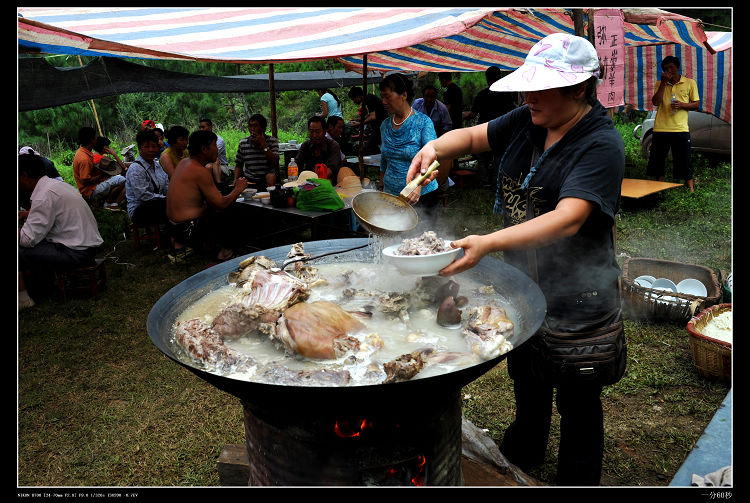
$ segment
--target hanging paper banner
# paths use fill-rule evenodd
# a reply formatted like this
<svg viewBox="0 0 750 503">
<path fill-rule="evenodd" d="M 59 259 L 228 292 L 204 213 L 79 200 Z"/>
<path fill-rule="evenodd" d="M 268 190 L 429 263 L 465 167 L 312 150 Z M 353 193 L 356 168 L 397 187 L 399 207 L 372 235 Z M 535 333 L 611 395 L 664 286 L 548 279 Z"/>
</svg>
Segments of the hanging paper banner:
<svg viewBox="0 0 750 503">
<path fill-rule="evenodd" d="M 601 82 L 597 89 L 598 100 L 606 109 L 624 105 L 624 74 L 625 50 L 624 17 L 621 9 L 597 9 L 594 14 L 595 46 L 599 59 L 601 71 Z"/>
</svg>

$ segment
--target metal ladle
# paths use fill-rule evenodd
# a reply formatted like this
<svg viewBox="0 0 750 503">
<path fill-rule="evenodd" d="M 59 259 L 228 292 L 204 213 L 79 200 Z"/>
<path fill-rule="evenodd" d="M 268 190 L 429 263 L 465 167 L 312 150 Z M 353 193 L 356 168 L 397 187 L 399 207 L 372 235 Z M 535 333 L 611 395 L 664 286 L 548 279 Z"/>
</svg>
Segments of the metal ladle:
<svg viewBox="0 0 750 503">
<path fill-rule="evenodd" d="M 397 196 L 378 191 L 365 191 L 357 194 L 352 200 L 351 206 L 360 224 L 370 233 L 382 236 L 393 236 L 410 230 L 416 227 L 419 219 L 416 210 L 405 200 Z"/>
<path fill-rule="evenodd" d="M 370 243 L 366 243 L 366 244 L 346 249 L 329 252 L 313 256 L 304 256 L 298 257 L 291 259 L 285 261 L 280 269 L 283 270 L 289 265 L 293 263 L 304 261 L 308 261 L 331 255 L 343 253 L 359 249 L 370 246 Z"/>
</svg>

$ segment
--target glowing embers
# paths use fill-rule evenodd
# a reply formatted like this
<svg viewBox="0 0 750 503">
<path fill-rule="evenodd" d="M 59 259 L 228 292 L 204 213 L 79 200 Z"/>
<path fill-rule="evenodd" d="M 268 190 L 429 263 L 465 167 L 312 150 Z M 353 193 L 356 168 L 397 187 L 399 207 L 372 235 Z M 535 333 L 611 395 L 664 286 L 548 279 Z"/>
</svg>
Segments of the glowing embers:
<svg viewBox="0 0 750 503">
<path fill-rule="evenodd" d="M 365 419 L 352 420 L 354 421 L 346 420 L 335 421 L 334 426 L 334 432 L 338 437 L 347 438 L 359 437 L 363 433 L 365 429 L 371 429 L 372 426 L 372 422 Z"/>
<path fill-rule="evenodd" d="M 408 485 L 421 486 L 425 485 L 427 468 L 427 456 L 423 454 L 412 454 L 403 459 L 394 460 L 384 465 L 365 468 L 361 473 L 361 484 L 369 486 L 404 486 Z M 368 442 L 379 443 L 388 438 L 392 438 L 399 435 L 401 428 L 398 422 L 378 422 L 368 419 L 359 418 L 355 419 L 340 419 L 333 422 L 333 434 L 339 439 L 349 439 L 353 442 Z"/>
<path fill-rule="evenodd" d="M 364 485 L 373 486 L 426 486 L 426 481 L 427 461 L 425 455 L 418 455 L 413 458 L 383 467 L 366 470 L 363 474 L 363 481 Z"/>
</svg>

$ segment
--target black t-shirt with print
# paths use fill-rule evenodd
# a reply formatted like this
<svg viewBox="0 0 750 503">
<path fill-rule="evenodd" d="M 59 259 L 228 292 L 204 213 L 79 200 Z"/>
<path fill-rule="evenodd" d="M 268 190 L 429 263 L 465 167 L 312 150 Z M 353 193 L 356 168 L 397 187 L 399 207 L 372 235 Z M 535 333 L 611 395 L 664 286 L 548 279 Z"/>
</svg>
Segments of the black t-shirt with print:
<svg viewBox="0 0 750 503">
<path fill-rule="evenodd" d="M 594 211 L 575 235 L 537 249 L 537 261 L 539 285 L 550 303 L 554 304 L 556 297 L 576 296 L 583 292 L 595 291 L 607 299 L 616 292 L 615 287 L 620 271 L 615 259 L 612 235 L 624 171 L 624 146 L 622 138 L 603 108 L 598 102 L 560 141 L 543 153 L 546 129 L 533 125 L 527 105 L 520 107 L 488 123 L 488 141 L 500 159 L 501 183 L 497 194 L 502 193 L 505 226 L 518 225 L 526 220 L 527 197 L 532 197 L 536 216 L 554 210 L 560 200 L 567 197 L 581 198 L 595 204 Z M 504 251 L 504 260 L 533 276 L 529 270 L 528 253 L 524 251 Z M 526 188 L 522 186 L 533 167 L 535 168 Z M 556 306 L 547 306 L 554 310 Z"/>
</svg>

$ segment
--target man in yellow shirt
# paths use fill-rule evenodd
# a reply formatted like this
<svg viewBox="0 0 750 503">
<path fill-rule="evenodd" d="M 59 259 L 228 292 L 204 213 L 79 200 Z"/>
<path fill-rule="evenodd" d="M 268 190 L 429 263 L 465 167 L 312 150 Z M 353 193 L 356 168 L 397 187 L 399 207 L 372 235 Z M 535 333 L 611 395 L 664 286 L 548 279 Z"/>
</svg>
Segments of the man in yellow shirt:
<svg viewBox="0 0 750 503">
<path fill-rule="evenodd" d="M 661 62 L 662 72 L 661 79 L 652 98 L 652 104 L 658 108 L 654 124 L 652 141 L 647 171 L 647 175 L 663 180 L 667 153 L 671 148 L 673 163 L 673 176 L 677 179 L 684 179 L 690 191 L 694 192 L 694 185 L 691 161 L 691 149 L 688 122 L 688 112 L 699 109 L 699 98 L 696 80 L 680 75 L 680 60 L 674 56 L 668 56 Z"/>
</svg>

